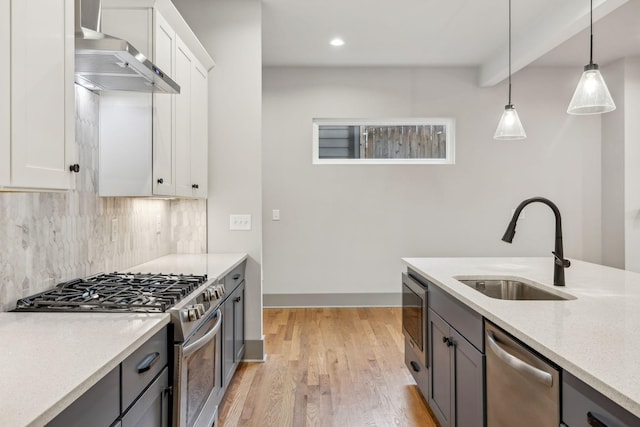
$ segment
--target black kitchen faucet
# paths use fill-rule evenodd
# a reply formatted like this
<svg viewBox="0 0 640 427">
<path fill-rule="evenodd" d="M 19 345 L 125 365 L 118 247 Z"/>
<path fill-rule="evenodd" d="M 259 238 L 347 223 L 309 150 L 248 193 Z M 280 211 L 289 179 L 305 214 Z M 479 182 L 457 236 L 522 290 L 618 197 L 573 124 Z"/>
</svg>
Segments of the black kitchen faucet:
<svg viewBox="0 0 640 427">
<path fill-rule="evenodd" d="M 561 222 L 561 215 L 559 210 L 555 204 L 548 199 L 541 197 L 535 197 L 522 201 L 515 210 L 511 220 L 501 240 L 511 244 L 515 233 L 516 224 L 520 214 L 524 207 L 533 202 L 540 202 L 550 207 L 555 215 L 555 248 L 552 253 L 554 256 L 554 273 L 553 284 L 556 286 L 565 286 L 564 269 L 570 267 L 570 260 L 564 259 L 563 254 L 562 229 Z"/>
</svg>

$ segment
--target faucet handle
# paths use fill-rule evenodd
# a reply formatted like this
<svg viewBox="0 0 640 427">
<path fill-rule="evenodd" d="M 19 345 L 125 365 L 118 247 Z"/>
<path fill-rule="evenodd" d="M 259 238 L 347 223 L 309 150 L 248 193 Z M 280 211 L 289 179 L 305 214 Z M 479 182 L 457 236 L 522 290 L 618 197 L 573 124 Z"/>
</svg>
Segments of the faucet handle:
<svg viewBox="0 0 640 427">
<path fill-rule="evenodd" d="M 552 252 L 553 256 L 554 254 L 555 260 L 555 264 L 564 267 L 562 268 L 567 268 L 571 265 L 570 261 L 559 256 L 557 252 L 553 251 Z"/>
</svg>

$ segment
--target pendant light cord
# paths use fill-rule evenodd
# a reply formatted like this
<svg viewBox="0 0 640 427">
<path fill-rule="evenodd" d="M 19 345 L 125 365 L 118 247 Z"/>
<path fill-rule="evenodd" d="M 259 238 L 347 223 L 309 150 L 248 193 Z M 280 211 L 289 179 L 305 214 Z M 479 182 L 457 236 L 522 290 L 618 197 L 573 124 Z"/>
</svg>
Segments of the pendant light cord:
<svg viewBox="0 0 640 427">
<path fill-rule="evenodd" d="M 590 3 L 590 63 L 588 64 L 592 65 L 593 63 L 593 0 L 591 0 Z"/>
<path fill-rule="evenodd" d="M 509 20 L 508 31 L 509 31 L 508 38 L 508 87 L 509 85 L 508 94 L 508 105 L 511 105 L 511 0 L 509 0 L 509 6 L 508 13 L 509 17 L 508 22 Z"/>
</svg>

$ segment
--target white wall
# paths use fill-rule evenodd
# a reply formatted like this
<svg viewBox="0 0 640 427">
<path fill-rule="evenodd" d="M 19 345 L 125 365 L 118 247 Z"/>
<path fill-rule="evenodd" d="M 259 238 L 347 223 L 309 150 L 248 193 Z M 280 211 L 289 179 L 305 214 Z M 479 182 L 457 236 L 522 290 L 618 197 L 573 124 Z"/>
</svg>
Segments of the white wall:
<svg viewBox="0 0 640 427">
<path fill-rule="evenodd" d="M 261 268 L 262 257 L 261 194 L 261 2 L 257 0 L 173 0 L 175 4 L 196 35 L 216 62 L 216 66 L 209 74 L 209 181 L 208 208 L 208 252 L 247 252 L 250 257 L 246 271 L 245 328 L 247 343 L 247 357 L 262 357 L 262 301 Z M 252 214 L 253 224 L 251 231 L 229 231 L 229 214 Z"/>
<path fill-rule="evenodd" d="M 602 187 L 602 264 L 618 268 L 625 268 L 625 221 L 624 217 L 625 179 L 625 107 L 624 60 L 619 60 L 602 68 L 602 73 L 616 105 L 616 110 L 602 116 L 602 141 L 601 145 Z"/>
<path fill-rule="evenodd" d="M 563 215 L 566 257 L 598 262 L 601 258 L 600 217 L 600 117 L 572 117 L 565 113 L 577 79 L 574 69 L 526 69 L 513 77 L 513 99 L 528 134 L 525 141 L 495 141 L 492 136 L 507 99 L 506 83 L 493 88 L 478 88 L 475 70 L 460 68 L 265 68 L 263 72 L 263 158 L 264 294 L 361 293 L 364 299 L 370 293 L 397 293 L 403 256 L 549 256 L 553 246 L 553 215 L 545 205 L 530 205 L 519 225 L 512 246 L 500 240 L 514 207 L 525 198 L 542 195 L 556 202 Z M 312 118 L 365 117 L 455 117 L 456 121 L 456 164 L 452 166 L 356 166 L 311 164 Z M 272 208 L 281 210 L 281 221 L 270 221 Z"/>
<path fill-rule="evenodd" d="M 625 140 L 625 154 L 624 158 L 625 184 L 624 188 L 625 194 L 625 268 L 631 271 L 640 272 L 640 119 L 639 115 L 640 107 L 640 57 L 625 58 L 625 87 L 624 104 L 625 118 L 624 122 Z"/>
<path fill-rule="evenodd" d="M 602 249 L 603 253 L 602 260 L 604 264 L 640 273 L 640 124 L 637 113 L 640 108 L 640 57 L 630 57 L 621 59 L 603 68 L 603 73 L 617 108 L 602 117 Z"/>
</svg>

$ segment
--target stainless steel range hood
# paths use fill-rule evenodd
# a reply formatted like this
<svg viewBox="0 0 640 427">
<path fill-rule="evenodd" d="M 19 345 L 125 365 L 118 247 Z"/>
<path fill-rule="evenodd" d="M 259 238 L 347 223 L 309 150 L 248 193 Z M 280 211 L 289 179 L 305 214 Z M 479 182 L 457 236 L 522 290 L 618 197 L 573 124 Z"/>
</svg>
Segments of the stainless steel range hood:
<svg viewBox="0 0 640 427">
<path fill-rule="evenodd" d="M 127 41 L 101 33 L 99 25 L 100 21 L 100 0 L 75 0 L 75 82 L 80 85 L 92 90 L 145 92 L 168 93 L 173 94 L 180 93 L 180 86 L 149 60 Z"/>
</svg>

